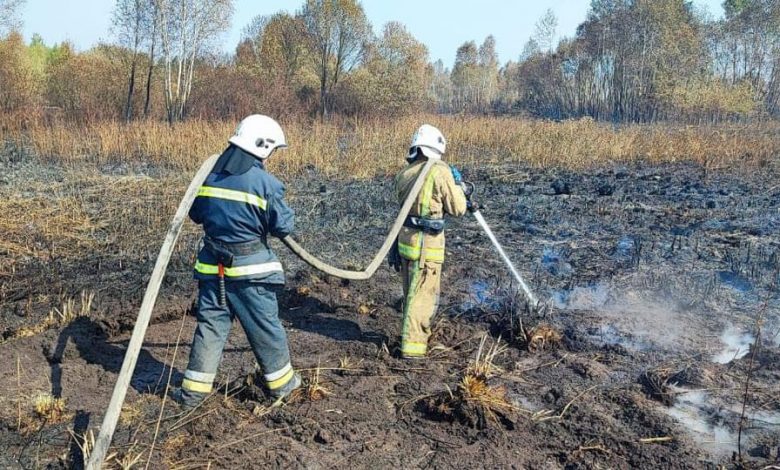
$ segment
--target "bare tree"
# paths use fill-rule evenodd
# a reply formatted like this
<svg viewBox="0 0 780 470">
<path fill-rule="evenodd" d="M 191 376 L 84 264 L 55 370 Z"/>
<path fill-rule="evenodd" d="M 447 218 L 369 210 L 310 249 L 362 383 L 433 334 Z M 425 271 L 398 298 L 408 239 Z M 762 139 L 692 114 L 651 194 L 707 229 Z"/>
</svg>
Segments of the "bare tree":
<svg viewBox="0 0 780 470">
<path fill-rule="evenodd" d="M 145 43 L 149 44 L 150 52 L 150 64 L 154 60 L 153 56 L 156 28 L 156 10 L 154 0 L 117 0 L 113 14 L 113 30 L 120 44 L 130 50 L 130 68 L 124 114 L 125 122 L 133 119 L 133 97 L 135 92 L 138 61 L 141 48 Z M 147 76 L 147 96 L 150 90 L 149 78 Z M 144 112 L 148 112 L 148 96 Z"/>
<path fill-rule="evenodd" d="M 165 102 L 168 122 L 183 120 L 186 114 L 186 107 L 192 88 L 196 60 L 211 44 L 215 39 L 229 27 L 233 11 L 233 0 L 156 0 L 159 14 L 159 25 L 164 67 Z"/>
<path fill-rule="evenodd" d="M 537 41 L 532 38 L 526 42 L 520 55 L 520 62 L 524 62 L 541 53 L 542 52 Z"/>
<path fill-rule="evenodd" d="M 553 52 L 555 45 L 555 39 L 557 32 L 558 20 L 555 14 L 551 9 L 547 9 L 542 17 L 537 21 L 533 38 L 541 49 L 546 52 Z"/>
<path fill-rule="evenodd" d="M 19 27 L 21 23 L 18 15 L 21 8 L 24 4 L 26 0 L 0 0 L 0 35 L 4 36 L 9 32 Z"/>
<path fill-rule="evenodd" d="M 315 67 L 320 83 L 320 116 L 323 120 L 328 111 L 328 96 L 343 74 L 347 73 L 360 63 L 363 57 L 366 44 L 372 37 L 371 28 L 361 4 L 355 0 L 307 0 L 300 14 L 304 21 L 306 32 L 315 56 Z"/>
<path fill-rule="evenodd" d="M 265 29 L 270 20 L 270 17 L 266 15 L 259 15 L 255 17 L 243 28 L 242 33 L 241 42 L 247 45 L 252 57 L 255 66 L 260 66 L 261 62 L 261 52 Z"/>
<path fill-rule="evenodd" d="M 159 9 L 160 6 L 158 0 L 146 0 L 150 5 L 150 16 L 146 25 L 146 29 L 149 37 L 148 44 L 148 62 L 145 92 L 144 111 L 144 118 L 148 118 L 150 110 L 151 97 L 152 77 L 155 66 L 156 54 L 156 48 L 159 38 L 159 33 L 161 16 Z"/>
<path fill-rule="evenodd" d="M 453 104 L 453 86 L 450 72 L 445 66 L 442 60 L 440 59 L 430 65 L 431 81 L 428 92 L 430 99 L 436 106 L 435 110 L 442 113 L 451 111 Z"/>
</svg>

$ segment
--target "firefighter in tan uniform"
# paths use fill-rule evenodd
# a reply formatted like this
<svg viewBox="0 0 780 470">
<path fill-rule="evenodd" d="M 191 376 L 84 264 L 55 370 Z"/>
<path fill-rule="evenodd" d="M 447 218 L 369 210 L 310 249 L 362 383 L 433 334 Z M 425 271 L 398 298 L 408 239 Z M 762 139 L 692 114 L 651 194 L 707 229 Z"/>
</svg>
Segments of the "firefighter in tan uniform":
<svg viewBox="0 0 780 470">
<path fill-rule="evenodd" d="M 391 251 L 390 265 L 402 273 L 404 285 L 403 320 L 401 347 L 401 356 L 408 359 L 425 357 L 431 329 L 431 320 L 437 309 L 439 301 L 441 271 L 445 256 L 444 215 L 463 216 L 467 210 L 476 210 L 476 204 L 466 199 L 458 170 L 441 161 L 446 148 L 446 142 L 441 132 L 436 128 L 427 124 L 420 127 L 413 138 L 408 157 L 409 165 L 395 177 L 395 189 L 401 205 L 405 200 L 428 158 L 438 160 L 431 169 L 399 235 L 396 250 Z"/>
</svg>

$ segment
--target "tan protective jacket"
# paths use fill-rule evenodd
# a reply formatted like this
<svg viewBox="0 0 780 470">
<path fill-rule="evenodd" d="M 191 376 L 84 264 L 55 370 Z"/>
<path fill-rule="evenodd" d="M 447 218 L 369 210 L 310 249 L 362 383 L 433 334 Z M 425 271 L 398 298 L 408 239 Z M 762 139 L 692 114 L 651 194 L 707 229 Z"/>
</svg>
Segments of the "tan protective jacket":
<svg viewBox="0 0 780 470">
<path fill-rule="evenodd" d="M 446 163 L 439 161 L 430 170 L 422 189 L 410 211 L 409 216 L 437 219 L 443 218 L 445 213 L 456 217 L 464 215 L 467 209 L 465 196 L 461 187 L 456 184 L 449 167 Z M 445 250 L 445 237 L 443 232 L 436 235 L 426 234 L 419 230 L 407 227 L 403 227 L 399 235 L 399 251 L 402 258 L 415 261 L 419 260 L 420 267 L 426 262 L 443 263 Z M 397 175 L 395 181 L 395 187 L 398 200 L 402 204 L 415 182 L 425 163 L 425 159 L 421 159 L 408 166 Z"/>
</svg>

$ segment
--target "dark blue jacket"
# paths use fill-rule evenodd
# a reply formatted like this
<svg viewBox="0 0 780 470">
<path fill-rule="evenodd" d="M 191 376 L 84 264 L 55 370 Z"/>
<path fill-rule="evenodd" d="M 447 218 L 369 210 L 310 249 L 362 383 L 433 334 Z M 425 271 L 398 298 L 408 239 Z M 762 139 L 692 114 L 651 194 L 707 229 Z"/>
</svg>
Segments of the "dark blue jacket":
<svg viewBox="0 0 780 470">
<path fill-rule="evenodd" d="M 265 283 L 284 284 L 284 272 L 278 259 L 268 246 L 267 239 L 269 235 L 280 238 L 292 233 L 294 226 L 294 212 L 284 201 L 284 185 L 264 169 L 263 164 L 258 160 L 243 174 L 211 173 L 206 179 L 189 213 L 190 218 L 197 224 L 203 225 L 206 236 L 224 243 L 240 243 L 261 240 L 263 248 L 249 255 L 235 256 L 232 267 L 225 269 L 226 280 L 257 280 Z M 195 278 L 200 279 L 214 279 L 217 273 L 216 260 L 212 253 L 205 248 L 200 250 L 195 268 Z"/>
</svg>

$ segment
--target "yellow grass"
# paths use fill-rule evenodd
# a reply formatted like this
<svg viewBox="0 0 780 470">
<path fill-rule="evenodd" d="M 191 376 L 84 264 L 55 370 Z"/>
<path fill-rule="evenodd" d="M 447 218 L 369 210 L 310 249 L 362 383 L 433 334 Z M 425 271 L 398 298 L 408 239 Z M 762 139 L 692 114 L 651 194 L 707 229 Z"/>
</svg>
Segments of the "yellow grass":
<svg viewBox="0 0 780 470">
<path fill-rule="evenodd" d="M 586 119 L 559 123 L 507 117 L 427 116 L 406 117 L 393 120 L 345 120 L 335 123 L 282 123 L 291 147 L 271 160 L 271 169 L 283 176 L 301 175 L 307 168 L 315 168 L 327 174 L 364 178 L 396 172 L 404 156 L 411 136 L 420 123 L 429 122 L 440 127 L 448 138 L 448 160 L 456 164 L 524 162 L 536 166 L 558 166 L 576 168 L 598 163 L 625 162 L 641 159 L 654 162 L 694 161 L 711 167 L 760 164 L 780 152 L 780 125 L 773 123 L 749 125 L 688 126 L 674 125 L 632 125 L 616 127 Z M 129 125 L 107 122 L 80 127 L 65 125 L 46 126 L 38 123 L 24 130 L 0 125 L 0 138 L 22 144 L 35 156 L 43 160 L 67 164 L 87 163 L 93 165 L 127 161 L 148 163 L 192 171 L 209 155 L 221 151 L 237 123 L 194 120 L 172 126 L 154 121 L 133 123 Z"/>
<path fill-rule="evenodd" d="M 33 257 L 56 257 L 62 255 L 62 247 L 89 243 L 85 237 L 96 228 L 73 197 L 47 198 L 43 196 L 25 197 L 9 195 L 0 199 L 0 211 L 11 217 L 0 217 L 0 230 L 6 235 L 0 239 L 0 254 L 16 254 Z"/>
<path fill-rule="evenodd" d="M 188 176 L 167 178 L 163 180 L 133 176 L 114 177 L 86 172 L 70 172 L 63 182 L 29 181 L 22 189 L 33 196 L 20 197 L 16 188 L 0 189 L 0 213 L 7 215 L 0 218 L 0 231 L 7 235 L 0 240 L 0 255 L 16 259 L 35 259 L 46 261 L 71 257 L 81 253 L 117 254 L 130 258 L 142 258 L 150 253 L 150 247 L 137 241 L 156 239 L 161 237 L 187 183 Z"/>
<path fill-rule="evenodd" d="M 37 323 L 19 328 L 8 338 L 4 340 L 0 340 L 0 344 L 8 340 L 35 336 L 49 329 L 65 325 L 80 317 L 89 316 L 95 296 L 94 292 L 81 291 L 80 296 L 80 303 L 77 307 L 76 299 L 72 298 L 67 298 L 63 300 L 60 307 L 54 307 L 47 316 Z"/>
<path fill-rule="evenodd" d="M 469 364 L 465 372 L 465 376 L 484 377 L 485 379 L 502 373 L 502 369 L 495 364 L 495 359 L 507 350 L 507 345 L 501 343 L 500 337 L 489 347 L 485 348 L 487 343 L 488 335 L 484 334 L 481 339 L 474 361 Z"/>
<path fill-rule="evenodd" d="M 496 358 L 506 351 L 506 346 L 501 344 L 500 339 L 495 341 L 490 347 L 486 347 L 488 337 L 486 333 L 482 338 L 474 360 L 465 369 L 454 393 L 447 386 L 447 392 L 440 394 L 428 403 L 431 409 L 440 415 L 450 417 L 460 414 L 460 418 L 480 426 L 488 423 L 479 424 L 479 415 L 489 421 L 498 422 L 498 414 L 509 414 L 519 411 L 517 407 L 508 399 L 506 386 L 492 386 L 488 383 L 490 377 L 501 373 L 501 369 L 495 363 Z"/>
<path fill-rule="evenodd" d="M 508 413 L 516 410 L 516 407 L 508 400 L 506 387 L 502 386 L 489 386 L 486 379 L 482 376 L 477 376 L 470 374 L 466 374 L 458 385 L 460 399 L 472 403 L 476 406 L 481 409 L 484 415 L 494 421 L 497 420 L 496 413 Z"/>
<path fill-rule="evenodd" d="M 49 423 L 57 423 L 66 419 L 67 417 L 65 400 L 61 398 L 56 398 L 47 393 L 42 393 L 33 398 L 33 410 L 38 417 Z"/>
</svg>

